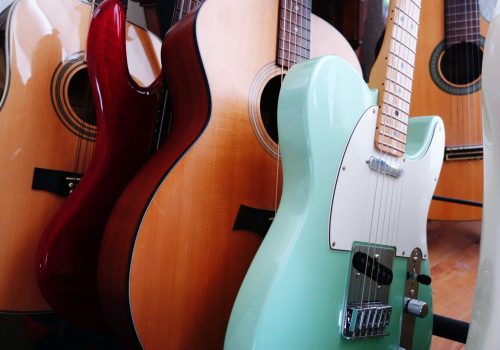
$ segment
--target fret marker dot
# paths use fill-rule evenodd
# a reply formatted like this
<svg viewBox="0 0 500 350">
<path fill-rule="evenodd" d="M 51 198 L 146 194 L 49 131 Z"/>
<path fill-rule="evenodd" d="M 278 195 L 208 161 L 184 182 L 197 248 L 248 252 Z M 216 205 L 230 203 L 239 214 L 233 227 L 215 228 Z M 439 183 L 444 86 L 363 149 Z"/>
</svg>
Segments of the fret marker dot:
<svg viewBox="0 0 500 350">
<path fill-rule="evenodd" d="M 296 4 L 295 9 L 297 12 L 299 9 L 299 8 Z"/>
<path fill-rule="evenodd" d="M 294 31 L 297 32 L 298 32 L 298 27 L 294 27 Z"/>
<path fill-rule="evenodd" d="M 397 109 L 395 112 L 396 117 L 397 116 L 399 116 L 399 112 Z"/>
</svg>

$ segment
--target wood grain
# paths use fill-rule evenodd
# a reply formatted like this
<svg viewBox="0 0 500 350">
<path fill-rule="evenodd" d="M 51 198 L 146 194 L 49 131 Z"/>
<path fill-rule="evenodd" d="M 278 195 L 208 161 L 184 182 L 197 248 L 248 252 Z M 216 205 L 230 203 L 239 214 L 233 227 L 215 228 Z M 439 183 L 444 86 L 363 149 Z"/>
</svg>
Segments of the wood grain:
<svg viewBox="0 0 500 350">
<path fill-rule="evenodd" d="M 428 226 L 428 241 L 432 280 L 433 298 L 433 313 L 464 321 L 470 322 L 473 304 L 479 256 L 479 246 L 481 225 L 480 221 L 462 222 L 449 222 L 431 221 Z M 450 340 L 433 336 L 431 350 L 459 350 L 466 349 L 464 345 Z"/>
<path fill-rule="evenodd" d="M 143 348 L 160 349 L 221 349 L 232 304 L 247 268 L 262 238 L 253 232 L 233 231 L 232 227 L 240 205 L 269 209 L 275 208 L 279 165 L 274 157 L 264 149 L 251 124 L 248 108 L 255 103 L 249 97 L 259 74 L 269 66 L 275 67 L 279 1 L 249 0 L 235 2 L 230 0 L 208 0 L 201 8 L 195 21 L 199 56 L 203 62 L 210 95 L 210 119 L 202 134 L 178 161 L 165 162 L 162 155 L 172 143 L 168 141 L 137 177 L 122 196 L 108 225 L 101 250 L 100 277 L 102 298 L 115 324 L 123 330 L 133 325 Z M 312 56 L 340 52 L 360 69 L 354 54 L 339 34 L 324 22 L 314 16 L 312 24 Z M 198 83 L 184 91 L 184 96 L 179 102 L 172 94 L 174 109 L 177 103 L 188 103 L 182 116 L 174 114 L 173 121 L 199 119 L 198 98 L 205 99 Z M 188 84 L 171 81 L 172 78 L 191 79 L 172 75 L 171 71 L 187 69 L 185 64 L 173 68 L 165 62 L 168 85 Z M 164 50 L 181 23 L 167 34 Z M 117 305 L 125 293 L 127 300 L 124 308 Z M 113 317 L 130 313 L 129 321 Z M 125 273 L 113 273 L 113 267 Z M 137 200 L 145 197 L 148 201 L 141 203 Z M 119 267 L 120 260 L 128 265 Z M 160 182 L 151 181 L 159 176 Z M 146 173 L 154 169 L 153 175 Z M 150 191 L 141 193 L 133 190 Z"/>
<path fill-rule="evenodd" d="M 412 102 L 410 112 L 410 116 L 438 115 L 444 120 L 446 132 L 446 146 L 473 145 L 482 145 L 481 104 L 480 91 L 467 95 L 460 96 L 449 94 L 439 88 L 433 81 L 429 72 L 430 60 L 433 51 L 445 37 L 445 11 L 445 0 L 434 0 L 432 1 L 423 1 L 419 37 L 424 40 L 419 40 L 416 59 L 415 74 Z M 482 202 L 483 181 L 482 160 L 460 160 L 458 161 L 444 161 L 439 181 L 435 193 L 437 195 Z M 452 220 L 476 220 L 481 219 L 481 208 L 433 201 L 429 213 L 429 219 Z M 487 22 L 481 18 L 481 34 L 485 37 L 487 30 Z"/>
<path fill-rule="evenodd" d="M 53 194 L 31 189 L 34 167 L 68 171 L 74 171 L 79 138 L 64 126 L 57 116 L 51 101 L 51 82 L 58 65 L 72 55 L 85 49 L 91 6 L 81 1 L 69 0 L 38 0 L 34 1 L 20 0 L 15 3 L 7 29 L 9 50 L 7 49 L 9 78 L 0 110 L 0 163 L 2 167 L 0 174 L 0 302 L 0 310 L 20 312 L 50 310 L 49 306 L 42 297 L 35 280 L 35 255 L 38 241 L 43 229 L 64 199 Z M 159 58 L 155 57 L 151 69 L 133 68 L 133 76 L 143 85 L 151 83 L 159 71 Z M 127 47 L 142 50 L 145 42 L 152 42 L 153 38 L 145 39 L 143 30 L 133 28 Z M 129 59 L 130 66 L 137 66 L 138 60 L 145 62 L 144 54 L 137 54 Z M 90 142 L 83 158 L 90 159 L 92 146 Z"/>
</svg>

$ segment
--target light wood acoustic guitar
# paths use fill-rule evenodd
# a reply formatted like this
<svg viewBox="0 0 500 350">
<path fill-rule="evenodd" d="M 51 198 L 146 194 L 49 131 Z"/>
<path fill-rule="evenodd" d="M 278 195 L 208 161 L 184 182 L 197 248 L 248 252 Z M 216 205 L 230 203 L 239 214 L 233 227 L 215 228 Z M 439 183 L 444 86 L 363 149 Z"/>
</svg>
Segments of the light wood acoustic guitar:
<svg viewBox="0 0 500 350">
<path fill-rule="evenodd" d="M 333 27 L 311 14 L 311 0 L 206 0 L 198 11 L 187 16 L 166 34 L 162 51 L 162 62 L 174 109 L 169 137 L 160 149 L 126 188 L 110 217 L 102 243 L 99 265 L 99 286 L 103 308 L 126 344 L 147 349 L 221 349 L 231 308 L 244 275 L 267 229 L 279 196 L 280 186 L 278 147 L 275 138 L 277 100 L 283 74 L 295 63 L 319 55 L 340 54 L 360 71 L 359 63 L 347 42 Z"/>
<path fill-rule="evenodd" d="M 35 255 L 41 233 L 62 202 L 76 184 L 89 163 L 96 134 L 95 120 L 88 87 L 85 50 L 92 5 L 87 2 L 76 0 L 17 0 L 1 14 L 2 78 L 2 94 L 0 104 L 0 194 L 0 295 L 0 310 L 12 312 L 28 312 L 50 310 L 49 306 L 42 296 L 36 282 L 35 271 Z M 127 25 L 127 52 L 132 75 L 139 85 L 148 86 L 160 72 L 159 50 L 161 43 L 155 36 L 134 25 Z"/>
<path fill-rule="evenodd" d="M 482 202 L 483 184 L 481 105 L 480 91 L 481 87 L 481 67 L 484 38 L 489 24 L 481 15 L 478 0 L 433 0 L 422 9 L 421 36 L 425 39 L 420 42 L 416 62 L 414 97 L 410 115 L 436 114 L 443 118 L 447 131 L 444 164 L 436 190 L 434 195 L 477 202 Z M 444 220 L 481 220 L 481 208 L 434 200 L 431 206 L 428 218 Z"/>
</svg>

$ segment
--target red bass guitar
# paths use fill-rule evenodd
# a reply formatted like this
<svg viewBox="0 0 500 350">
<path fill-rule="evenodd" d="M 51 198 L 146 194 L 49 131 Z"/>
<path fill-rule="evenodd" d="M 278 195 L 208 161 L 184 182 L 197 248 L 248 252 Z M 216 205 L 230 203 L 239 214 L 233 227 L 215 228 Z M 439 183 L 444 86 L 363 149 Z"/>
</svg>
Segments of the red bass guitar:
<svg viewBox="0 0 500 350">
<path fill-rule="evenodd" d="M 98 301 L 96 279 L 97 259 L 101 238 L 108 216 L 123 188 L 149 157 L 161 85 L 161 75 L 148 87 L 140 87 L 129 73 L 126 52 L 125 9 L 119 0 L 104 0 L 94 12 L 88 34 L 87 59 L 90 83 L 95 104 L 98 131 L 93 156 L 80 183 L 56 213 L 46 228 L 39 245 L 36 260 L 36 270 L 39 285 L 43 295 L 56 312 L 77 325 L 95 328 L 105 328 Z M 150 52 L 152 56 L 158 53 Z"/>
</svg>

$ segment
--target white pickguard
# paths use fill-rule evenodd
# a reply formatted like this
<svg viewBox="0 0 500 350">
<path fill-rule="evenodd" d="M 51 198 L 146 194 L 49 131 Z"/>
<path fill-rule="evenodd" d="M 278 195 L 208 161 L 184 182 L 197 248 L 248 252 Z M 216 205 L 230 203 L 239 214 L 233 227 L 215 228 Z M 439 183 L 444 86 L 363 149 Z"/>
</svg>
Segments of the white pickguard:
<svg viewBox="0 0 500 350">
<path fill-rule="evenodd" d="M 347 146 L 334 189 L 331 214 L 330 231 L 330 248 L 351 251 L 353 242 L 367 242 L 397 247 L 397 256 L 407 256 L 416 246 L 422 250 L 425 259 L 427 256 L 426 226 L 428 210 L 440 171 L 443 157 L 444 143 L 444 127 L 442 122 L 437 124 L 432 140 L 419 159 L 412 159 L 408 157 L 401 159 L 380 154 L 374 147 L 374 138 L 378 106 L 375 106 L 367 110 L 356 127 Z M 400 179 L 371 170 L 367 163 L 371 156 L 380 157 L 389 162 L 396 163 L 403 167 L 403 173 Z"/>
</svg>

